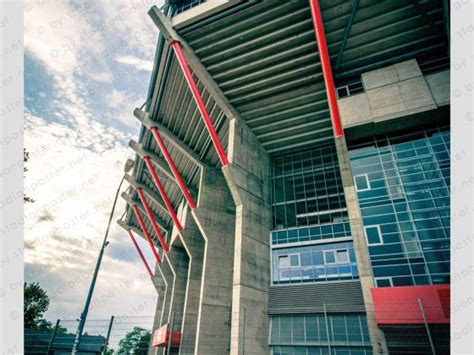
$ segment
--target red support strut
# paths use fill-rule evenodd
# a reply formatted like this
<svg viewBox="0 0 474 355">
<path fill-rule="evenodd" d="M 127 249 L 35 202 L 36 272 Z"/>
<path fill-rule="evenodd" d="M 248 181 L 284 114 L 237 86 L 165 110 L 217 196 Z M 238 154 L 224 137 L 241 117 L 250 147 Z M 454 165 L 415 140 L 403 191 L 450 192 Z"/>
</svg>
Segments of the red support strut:
<svg viewBox="0 0 474 355">
<path fill-rule="evenodd" d="M 140 257 L 143 262 L 146 269 L 150 276 L 151 277 L 153 277 L 153 275 L 152 271 L 149 266 L 138 244 L 135 239 L 131 230 L 132 229 L 127 229 L 129 235 Z"/>
<path fill-rule="evenodd" d="M 183 180 L 172 159 L 156 127 L 151 127 L 151 131 L 165 158 L 178 184 L 188 203 L 192 209 L 197 208 Z"/>
<path fill-rule="evenodd" d="M 165 253 L 169 253 L 169 249 L 157 224 L 150 208 L 146 200 L 142 190 L 141 188 L 137 188 L 136 190 L 143 205 L 154 230 L 158 237 L 163 249 Z"/>
<path fill-rule="evenodd" d="M 183 228 L 180 222 L 168 197 L 164 188 L 161 183 L 155 170 L 151 162 L 150 158 L 146 156 L 146 157 L 143 158 L 148 169 L 157 188 L 158 188 L 160 195 L 162 198 L 173 220 L 179 231 L 181 231 Z"/>
<path fill-rule="evenodd" d="M 161 265 L 161 260 L 156 250 L 150 235 L 141 216 L 137 205 L 133 205 L 132 207 L 133 209 L 137 219 L 144 233 L 152 251 L 155 258 L 159 266 L 160 263 Z"/>
<path fill-rule="evenodd" d="M 216 149 L 221 162 L 223 166 L 228 165 L 228 161 L 227 156 L 224 150 L 220 140 L 216 132 L 213 124 L 207 111 L 206 107 L 199 91 L 193 77 L 189 67 L 183 53 L 181 48 L 181 44 L 177 41 L 173 41 L 171 45 L 175 52 L 178 60 L 197 105 L 200 112 L 204 120 L 204 122 L 213 142 Z"/>
<path fill-rule="evenodd" d="M 338 108 L 330 60 L 327 47 L 322 18 L 319 5 L 319 0 L 309 0 L 317 44 L 322 67 L 328 101 L 329 109 L 330 111 L 335 138 L 343 137 L 344 133 L 342 127 Z"/>
</svg>

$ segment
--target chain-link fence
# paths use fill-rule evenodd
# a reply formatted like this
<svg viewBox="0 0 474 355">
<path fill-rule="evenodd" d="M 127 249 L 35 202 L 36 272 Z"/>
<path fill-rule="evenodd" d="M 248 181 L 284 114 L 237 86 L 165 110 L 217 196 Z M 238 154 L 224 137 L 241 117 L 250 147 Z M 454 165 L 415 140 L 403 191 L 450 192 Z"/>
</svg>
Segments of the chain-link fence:
<svg viewBox="0 0 474 355">
<path fill-rule="evenodd" d="M 371 334 L 371 324 L 376 324 L 383 331 L 389 354 L 449 354 L 450 334 L 450 313 L 449 300 L 423 298 L 408 302 L 377 302 L 369 307 L 370 312 L 363 312 L 363 305 L 321 304 L 321 307 L 308 309 L 286 309 L 279 311 L 271 310 L 269 317 L 248 309 L 232 314 L 228 309 L 214 310 L 202 317 L 199 327 L 197 313 L 183 314 L 176 303 L 169 323 L 165 323 L 160 334 L 159 327 L 153 328 L 153 317 L 119 317 L 101 320 L 88 320 L 81 340 L 80 353 L 87 354 L 194 354 L 198 327 L 201 335 L 200 344 L 203 354 L 215 355 L 228 354 L 232 344 L 239 344 L 239 354 L 252 355 L 270 354 L 277 355 L 312 355 L 316 354 L 357 355 L 373 354 L 373 348 L 377 349 L 376 354 L 384 353 L 385 347 L 375 341 Z M 25 330 L 25 354 L 70 354 L 78 321 L 62 320 L 48 331 Z M 232 322 L 239 322 L 241 331 L 234 340 L 230 335 Z M 152 342 L 154 336 L 159 346 L 153 347 Z"/>
<path fill-rule="evenodd" d="M 153 317 L 137 317 L 129 316 L 127 317 L 112 317 L 109 319 L 93 319 L 87 320 L 79 347 L 79 354 L 98 354 L 102 355 L 121 354 L 147 355 L 152 331 Z M 24 342 L 24 352 L 26 355 L 31 354 L 41 354 L 56 355 L 71 354 L 75 338 L 75 334 L 79 320 L 59 320 L 53 325 L 49 326 L 45 325 L 40 329 L 25 329 Z"/>
</svg>

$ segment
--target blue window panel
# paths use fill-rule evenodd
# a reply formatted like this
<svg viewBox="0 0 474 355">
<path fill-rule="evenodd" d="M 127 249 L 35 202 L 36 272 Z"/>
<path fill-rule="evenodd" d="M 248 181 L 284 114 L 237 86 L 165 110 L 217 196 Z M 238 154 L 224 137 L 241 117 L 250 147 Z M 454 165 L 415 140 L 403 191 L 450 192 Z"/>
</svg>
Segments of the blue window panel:
<svg viewBox="0 0 474 355">
<path fill-rule="evenodd" d="M 390 287 L 392 286 L 391 282 L 389 278 L 384 278 L 386 279 L 377 279 L 376 282 L 376 286 L 379 287 Z"/>
<path fill-rule="evenodd" d="M 398 286 L 409 286 L 414 284 L 414 280 L 413 277 L 409 276 L 410 277 L 393 277 L 392 280 L 393 286 L 397 287 Z"/>
<path fill-rule="evenodd" d="M 312 265 L 312 259 L 310 251 L 305 253 L 301 253 L 300 257 L 301 259 L 301 265 L 304 266 L 308 266 Z"/>
<path fill-rule="evenodd" d="M 329 280 L 357 279 L 358 275 L 352 242 L 339 242 L 326 244 L 276 249 L 272 251 L 272 280 L 273 284 L 286 283 L 319 282 Z"/>
<path fill-rule="evenodd" d="M 383 277 L 392 276 L 407 275 L 411 275 L 411 273 L 410 269 L 408 265 L 396 265 L 398 266 L 380 267 L 374 267 L 373 270 L 374 277 Z"/>
<path fill-rule="evenodd" d="M 354 178 L 357 191 L 367 190 L 370 189 L 369 182 L 367 176 L 367 175 L 363 174 L 365 175 L 355 176 Z"/>
<path fill-rule="evenodd" d="M 380 228 L 377 224 L 377 226 L 369 226 L 365 227 L 365 231 L 367 239 L 368 245 L 377 245 L 382 243 L 382 238 Z"/>
</svg>

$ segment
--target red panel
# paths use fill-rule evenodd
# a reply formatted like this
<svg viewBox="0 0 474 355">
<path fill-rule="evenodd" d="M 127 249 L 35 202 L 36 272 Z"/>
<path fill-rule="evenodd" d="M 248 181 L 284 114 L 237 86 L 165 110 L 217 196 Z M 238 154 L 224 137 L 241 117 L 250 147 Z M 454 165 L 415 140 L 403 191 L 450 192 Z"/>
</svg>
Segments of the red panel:
<svg viewBox="0 0 474 355">
<path fill-rule="evenodd" d="M 160 328 L 155 330 L 153 334 L 152 344 L 154 347 L 163 346 L 167 345 L 168 323 Z"/>
<path fill-rule="evenodd" d="M 213 124 L 208 113 L 204 102 L 198 89 L 191 72 L 183 53 L 181 48 L 181 44 L 176 41 L 172 41 L 171 45 L 175 52 L 179 63 L 182 69 L 189 87 L 192 93 L 205 124 L 210 136 L 219 156 L 221 162 L 223 166 L 228 165 L 228 160 L 225 152 L 223 148 L 220 140 L 216 132 Z"/>
<path fill-rule="evenodd" d="M 328 103 L 331 116 L 334 134 L 336 138 L 343 137 L 343 131 L 339 114 L 332 71 L 331 64 L 327 48 L 323 22 L 321 14 L 318 0 L 309 0 L 313 22 L 319 54 L 321 62 L 328 100 Z"/>
<path fill-rule="evenodd" d="M 154 331 L 153 336 L 152 342 L 152 346 L 157 347 L 163 346 L 167 346 L 168 345 L 169 337 L 169 324 L 165 324 L 165 325 L 158 329 Z M 177 346 L 180 344 L 181 338 L 181 332 L 177 331 L 173 331 L 171 341 L 171 345 L 173 346 Z"/>
<path fill-rule="evenodd" d="M 372 288 L 371 291 L 377 324 L 381 325 L 400 324 L 423 324 L 423 319 L 418 300 L 421 299 L 427 319 L 428 323 L 439 323 L 450 324 L 450 318 L 449 306 L 450 302 L 450 284 L 445 285 L 409 286 L 397 287 Z"/>
</svg>

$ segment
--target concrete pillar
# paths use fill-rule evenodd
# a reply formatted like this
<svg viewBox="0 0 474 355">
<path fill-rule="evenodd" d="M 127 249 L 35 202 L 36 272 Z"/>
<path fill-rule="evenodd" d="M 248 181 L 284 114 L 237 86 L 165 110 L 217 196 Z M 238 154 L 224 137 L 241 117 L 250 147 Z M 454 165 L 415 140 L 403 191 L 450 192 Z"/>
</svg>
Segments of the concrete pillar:
<svg viewBox="0 0 474 355">
<path fill-rule="evenodd" d="M 176 279 L 174 270 L 167 257 L 162 257 L 162 263 L 159 268 L 164 281 L 166 283 L 166 287 L 162 305 L 161 318 L 160 316 L 159 322 L 155 319 L 156 329 L 160 328 L 160 327 L 169 322 L 170 318 L 170 314 L 174 297 L 173 297 L 175 285 L 175 279 Z M 163 355 L 165 354 L 165 349 L 161 347 L 156 349 L 156 354 Z"/>
<path fill-rule="evenodd" d="M 231 195 L 221 171 L 211 168 L 202 169 L 197 208 L 191 211 L 194 219 L 205 244 L 204 249 L 202 267 L 202 282 L 200 293 L 195 354 L 228 354 L 230 339 L 230 317 L 231 309 L 234 244 L 233 239 L 235 223 L 235 212 Z"/>
<path fill-rule="evenodd" d="M 152 338 L 153 336 L 153 332 L 161 326 L 161 319 L 163 310 L 163 306 L 165 302 L 166 293 L 167 285 L 165 280 L 158 265 L 156 265 L 153 278 L 152 276 L 152 281 L 154 285 L 157 292 L 157 300 L 155 312 L 154 320 L 152 328 Z M 152 346 L 152 342 L 150 342 L 148 354 L 153 355 L 157 354 L 157 349 Z"/>
<path fill-rule="evenodd" d="M 186 289 L 188 277 L 188 272 L 189 258 L 185 250 L 181 246 L 177 246 L 176 243 L 171 245 L 170 250 L 167 257 L 172 265 L 175 273 L 175 282 L 171 308 L 168 323 L 173 323 L 173 330 L 180 330 L 184 313 L 184 306 L 186 293 Z"/>
<path fill-rule="evenodd" d="M 371 266 L 369 258 L 367 245 L 355 188 L 351 170 L 347 145 L 344 137 L 335 140 L 340 170 L 348 213 L 354 248 L 362 291 L 367 315 L 368 327 L 374 354 L 388 354 L 388 349 L 386 343 L 384 334 L 381 329 L 377 326 L 374 315 L 374 308 L 372 299 L 370 289 L 374 287 L 374 280 L 371 271 Z"/>
<path fill-rule="evenodd" d="M 268 340 L 269 318 L 267 314 L 268 294 L 270 283 L 270 248 L 269 243 L 271 224 L 270 159 L 254 135 L 247 126 L 237 119 L 232 119 L 229 123 L 229 143 L 228 156 L 230 164 L 222 169 L 232 194 L 236 208 L 234 268 L 233 282 L 232 307 L 231 354 L 237 355 L 244 354 L 269 354 Z"/>
<path fill-rule="evenodd" d="M 205 246 L 205 242 L 193 218 L 189 212 L 187 205 L 182 204 L 178 210 L 178 214 L 180 221 L 186 228 L 180 232 L 178 236 L 189 257 L 189 265 L 187 278 L 186 293 L 184 305 L 184 312 L 181 329 L 182 335 L 179 354 L 186 355 L 194 354 L 195 350 L 199 309 L 200 296 L 202 283 L 203 269 L 203 262 Z"/>
</svg>

